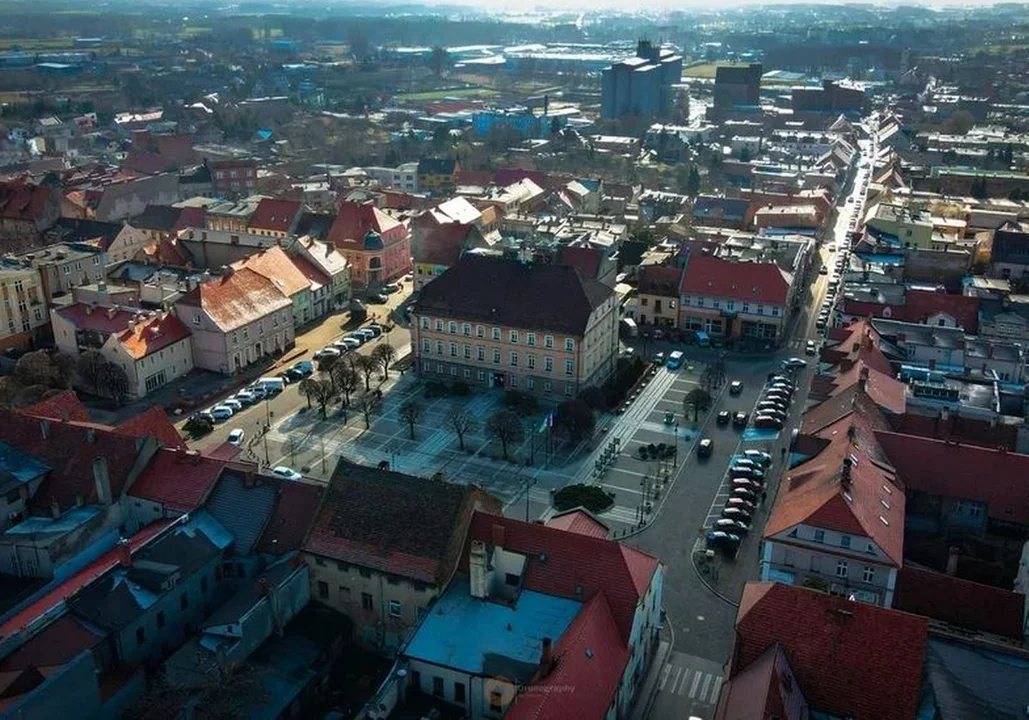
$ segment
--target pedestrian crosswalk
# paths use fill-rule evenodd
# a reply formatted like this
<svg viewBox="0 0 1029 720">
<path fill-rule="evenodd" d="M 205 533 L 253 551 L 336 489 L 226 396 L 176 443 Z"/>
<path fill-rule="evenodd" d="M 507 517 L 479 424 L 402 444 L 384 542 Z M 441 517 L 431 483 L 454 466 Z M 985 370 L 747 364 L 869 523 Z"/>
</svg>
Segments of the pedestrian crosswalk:
<svg viewBox="0 0 1029 720">
<path fill-rule="evenodd" d="M 711 661 L 681 653 L 674 653 L 662 669 L 658 687 L 658 693 L 651 717 L 697 717 L 710 720 L 716 707 L 723 682 L 720 665 Z"/>
</svg>

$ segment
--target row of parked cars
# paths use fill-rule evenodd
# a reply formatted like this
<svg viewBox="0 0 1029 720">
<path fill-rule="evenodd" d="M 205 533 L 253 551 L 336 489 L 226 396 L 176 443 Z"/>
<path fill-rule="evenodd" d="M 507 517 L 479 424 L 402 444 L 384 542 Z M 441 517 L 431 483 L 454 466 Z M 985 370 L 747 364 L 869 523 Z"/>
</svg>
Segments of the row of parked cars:
<svg viewBox="0 0 1029 720">
<path fill-rule="evenodd" d="M 720 549 L 730 554 L 735 554 L 743 538 L 750 532 L 758 503 L 763 499 L 765 484 L 765 474 L 772 462 L 772 457 L 768 453 L 758 450 L 745 450 L 743 453 L 734 457 L 729 467 L 729 496 L 719 518 L 715 520 L 706 537 L 706 547 Z"/>
<path fill-rule="evenodd" d="M 313 356 L 317 360 L 332 357 L 337 358 L 358 348 L 362 345 L 382 335 L 384 329 L 380 326 L 372 324 L 349 333 L 340 339 L 317 351 Z"/>
<path fill-rule="evenodd" d="M 755 408 L 754 413 L 753 425 L 757 428 L 769 428 L 779 430 L 783 428 L 786 422 L 795 387 L 793 380 L 785 375 L 772 375 L 769 379 Z"/>
<path fill-rule="evenodd" d="M 261 401 L 275 396 L 283 390 L 286 385 L 299 381 L 314 373 L 314 365 L 309 361 L 298 361 L 289 368 L 275 375 L 259 379 L 246 388 L 223 400 L 207 410 L 201 411 L 197 416 L 214 424 L 226 421 L 244 409 Z M 242 430 L 232 432 L 239 434 L 237 445 L 242 441 Z M 230 435 L 230 442 L 234 442 L 234 438 Z"/>
<path fill-rule="evenodd" d="M 820 331 L 831 325 L 831 319 L 837 296 L 842 289 L 842 277 L 849 261 L 850 251 L 846 249 L 841 249 L 836 258 L 832 276 L 829 283 L 826 296 L 823 302 L 817 319 L 816 326 Z"/>
</svg>

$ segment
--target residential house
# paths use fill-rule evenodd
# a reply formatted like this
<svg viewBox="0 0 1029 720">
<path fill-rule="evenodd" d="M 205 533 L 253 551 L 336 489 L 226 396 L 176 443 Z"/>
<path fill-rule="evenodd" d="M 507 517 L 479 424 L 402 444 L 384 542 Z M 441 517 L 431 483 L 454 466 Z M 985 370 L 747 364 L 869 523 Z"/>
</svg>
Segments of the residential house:
<svg viewBox="0 0 1029 720">
<path fill-rule="evenodd" d="M 239 200 L 227 201 L 209 205 L 205 209 L 205 215 L 206 229 L 238 233 L 247 233 L 250 218 L 255 212 L 261 201 L 268 198 L 258 195 L 252 195 Z"/>
<path fill-rule="evenodd" d="M 60 194 L 46 185 L 37 185 L 22 179 L 0 181 L 0 249 L 4 253 L 28 250 L 43 245 L 43 233 L 53 225 L 60 215 Z"/>
<path fill-rule="evenodd" d="M 399 666 L 406 670 L 405 690 L 409 701 L 430 697 L 470 718 L 548 719 L 627 717 L 648 669 L 658 638 L 664 570 L 657 558 L 594 534 L 591 526 L 586 533 L 525 522 L 476 511 L 457 574 L 403 649 Z M 561 686 L 578 688 L 574 693 L 560 691 Z"/>
<path fill-rule="evenodd" d="M 699 226 L 739 229 L 744 229 L 745 223 L 749 218 L 749 202 L 745 200 L 703 195 L 699 195 L 694 202 L 692 210 L 693 224 Z"/>
<path fill-rule="evenodd" d="M 203 227 L 205 222 L 203 208 L 193 207 L 179 207 L 172 205 L 159 205 L 149 204 L 141 214 L 132 218 L 131 222 L 132 226 L 146 234 L 150 242 L 173 239 L 181 229 L 188 227 Z"/>
<path fill-rule="evenodd" d="M 959 328 L 972 335 L 978 332 L 980 298 L 964 295 L 954 295 L 941 291 L 921 290 L 909 288 L 904 290 L 900 302 L 874 302 L 862 297 L 850 297 L 845 293 L 838 310 L 842 322 L 846 324 L 860 318 L 874 317 L 911 323 L 917 323 L 936 327 Z"/>
<path fill-rule="evenodd" d="M 155 454 L 142 472 L 129 489 L 127 495 L 131 528 L 138 529 L 160 519 L 173 520 L 203 507 L 226 465 L 224 461 L 206 456 L 195 450 L 187 450 L 182 447 L 162 447 Z"/>
<path fill-rule="evenodd" d="M 351 296 L 351 287 L 350 266 L 345 257 L 332 244 L 320 241 L 310 236 L 302 236 L 286 248 L 297 266 L 305 275 L 311 283 L 314 315 L 319 317 L 330 312 L 334 309 L 344 307 L 349 303 Z"/>
<path fill-rule="evenodd" d="M 294 232 L 303 210 L 303 204 L 297 201 L 263 198 L 257 205 L 248 219 L 247 232 L 257 235 L 279 238 L 285 238 Z"/>
<path fill-rule="evenodd" d="M 933 224 L 930 219 L 902 205 L 881 202 L 867 211 L 865 218 L 866 227 L 897 239 L 903 247 L 924 250 L 933 249 Z"/>
<path fill-rule="evenodd" d="M 460 164 L 452 158 L 424 158 L 418 161 L 417 170 L 417 186 L 419 191 L 429 193 L 436 196 L 444 196 L 453 194 L 456 183 L 456 174 L 461 171 Z"/>
<path fill-rule="evenodd" d="M 807 589 L 777 583 L 749 582 L 744 588 L 736 618 L 734 644 L 715 716 L 719 720 L 753 717 L 767 718 L 846 717 L 885 720 L 915 720 L 922 703 L 922 684 L 928 636 L 928 621 L 916 616 Z"/>
<path fill-rule="evenodd" d="M 331 478 L 302 552 L 310 569 L 311 598 L 346 615 L 353 622 L 354 640 L 364 646 L 395 653 L 447 586 L 458 564 L 475 508 L 498 510 L 496 500 L 473 487 L 450 484 L 438 479 L 418 478 L 395 472 L 364 467 L 341 459 Z"/>
<path fill-rule="evenodd" d="M 257 272 L 245 269 L 231 270 L 221 277 L 203 282 L 179 299 L 174 306 L 175 313 L 193 335 L 194 366 L 225 374 L 233 374 L 269 355 L 280 353 L 290 349 L 294 343 L 292 303 L 273 282 Z"/>
<path fill-rule="evenodd" d="M 245 259 L 257 251 L 285 244 L 289 241 L 263 235 L 225 230 L 207 230 L 196 228 L 188 228 L 178 232 L 174 245 L 155 248 L 156 254 L 169 255 L 180 258 L 177 262 L 193 263 L 197 268 L 209 270 L 220 270 L 223 266 L 230 265 Z"/>
<path fill-rule="evenodd" d="M 15 257 L 25 267 L 37 268 L 42 284 L 44 302 L 48 302 L 67 293 L 76 285 L 87 285 L 104 279 L 107 254 L 97 246 L 82 243 L 58 243 Z"/>
<path fill-rule="evenodd" d="M 679 327 L 686 330 L 702 331 L 715 336 L 731 339 L 743 338 L 776 343 L 784 340 L 788 317 L 792 309 L 795 291 L 794 276 L 774 263 L 762 262 L 742 262 L 705 255 L 689 258 L 680 285 Z"/>
<path fill-rule="evenodd" d="M 618 350 L 618 322 L 617 297 L 612 289 L 595 280 L 584 278 L 577 269 L 569 265 L 525 263 L 493 257 L 465 254 L 459 262 L 423 288 L 412 312 L 412 348 L 416 370 L 424 377 L 551 395 L 574 396 L 587 387 L 600 385 L 613 373 Z"/>
<path fill-rule="evenodd" d="M 990 254 L 990 266 L 989 275 L 995 278 L 1008 279 L 1023 282 L 1029 274 L 1029 233 L 1025 232 L 1020 225 L 1013 227 L 1006 225 L 999 228 L 993 233 L 992 248 Z"/>
<path fill-rule="evenodd" d="M 107 632 L 115 662 L 126 666 L 159 660 L 184 641 L 224 595 L 220 568 L 233 542 L 232 536 L 206 511 L 202 510 L 176 523 L 166 532 L 133 554 L 127 540 L 120 541 L 118 547 L 118 565 L 67 598 L 70 613 Z"/>
<path fill-rule="evenodd" d="M 410 237 L 406 226 L 372 205 L 345 201 L 339 204 L 338 213 L 327 238 L 346 259 L 351 269 L 351 281 L 356 286 L 364 288 L 376 288 L 398 279 L 411 271 L 411 252 Z"/>
<path fill-rule="evenodd" d="M 637 274 L 637 288 L 635 318 L 642 325 L 650 324 L 661 327 L 679 327 L 679 290 L 682 273 L 680 267 L 670 266 L 648 265 L 640 268 Z"/>
<path fill-rule="evenodd" d="M 474 224 L 448 223 L 424 232 L 416 232 L 413 244 L 414 278 L 414 290 L 420 290 L 429 282 L 457 263 L 461 256 L 466 250 L 487 247 L 487 243 L 481 232 Z"/>
<path fill-rule="evenodd" d="M 555 259 L 562 264 L 573 266 L 579 270 L 583 278 L 595 280 L 612 288 L 616 285 L 618 273 L 618 254 L 612 246 L 595 246 L 587 236 L 562 245 L 558 248 Z"/>
<path fill-rule="evenodd" d="M 211 176 L 213 194 L 217 197 L 228 198 L 235 198 L 249 196 L 255 191 L 257 178 L 257 162 L 253 159 L 243 159 L 239 160 L 225 160 L 210 162 L 209 165 Z"/>
<path fill-rule="evenodd" d="M 0 307 L 0 350 L 15 349 L 31 349 L 42 339 L 48 324 L 48 314 L 46 310 L 46 296 L 40 271 L 26 261 L 2 259 L 0 263 L 0 297 L 4 301 Z"/>
<path fill-rule="evenodd" d="M 193 357 L 192 338 L 190 331 L 174 313 L 162 310 L 130 319 L 124 331 L 111 333 L 99 352 L 124 369 L 129 382 L 128 396 L 132 398 L 141 398 L 170 382 L 185 375 L 193 369 Z"/>
<path fill-rule="evenodd" d="M 88 207 L 87 218 L 107 222 L 118 222 L 143 213 L 147 205 L 172 205 L 180 200 L 178 178 L 176 172 L 158 175 L 137 177 L 110 181 L 98 187 L 87 189 Z"/>
<path fill-rule="evenodd" d="M 237 270 L 246 268 L 252 270 L 273 282 L 284 295 L 289 298 L 292 304 L 293 323 L 295 327 L 302 327 L 318 317 L 314 311 L 314 294 L 311 281 L 288 254 L 279 245 L 266 249 L 262 249 L 243 260 L 238 261 L 232 265 Z M 324 297 L 325 282 L 323 278 L 318 281 L 319 289 Z M 323 301 L 320 307 L 326 307 Z"/>
</svg>

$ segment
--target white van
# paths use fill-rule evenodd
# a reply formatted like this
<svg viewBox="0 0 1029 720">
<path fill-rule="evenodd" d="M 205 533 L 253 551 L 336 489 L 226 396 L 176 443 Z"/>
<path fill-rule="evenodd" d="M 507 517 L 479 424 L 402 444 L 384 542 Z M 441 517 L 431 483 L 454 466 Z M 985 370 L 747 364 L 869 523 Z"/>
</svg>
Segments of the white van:
<svg viewBox="0 0 1029 720">
<path fill-rule="evenodd" d="M 285 388 L 285 383 L 281 378 L 275 377 L 263 377 L 253 384 L 266 388 L 264 389 L 270 394 L 277 394 L 282 392 Z"/>
</svg>

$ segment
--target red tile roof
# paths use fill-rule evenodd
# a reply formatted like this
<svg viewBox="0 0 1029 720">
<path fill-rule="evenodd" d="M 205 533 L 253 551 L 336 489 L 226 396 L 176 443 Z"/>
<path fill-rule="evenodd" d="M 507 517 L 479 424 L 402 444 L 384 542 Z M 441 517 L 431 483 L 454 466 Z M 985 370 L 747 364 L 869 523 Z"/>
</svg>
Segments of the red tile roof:
<svg viewBox="0 0 1029 720">
<path fill-rule="evenodd" d="M 991 519 L 1004 522 L 1029 525 L 1029 456 L 1010 452 L 890 432 L 876 432 L 876 438 L 883 451 L 896 469 L 898 477 L 907 489 L 920 491 L 932 495 L 983 502 Z"/>
<path fill-rule="evenodd" d="M 314 289 L 320 286 L 331 286 L 332 280 L 330 276 L 303 256 L 299 255 L 289 257 L 295 267 L 306 279 L 309 285 Z"/>
<path fill-rule="evenodd" d="M 895 484 L 893 475 L 878 457 L 873 439 L 874 408 L 863 407 L 860 412 L 849 412 L 820 430 L 817 436 L 829 442 L 816 456 L 790 470 L 781 487 L 766 526 L 764 538 L 779 536 L 799 524 L 870 538 L 894 565 L 901 566 L 903 558 L 905 496 L 902 489 Z M 844 488 L 840 480 L 846 458 L 856 459 L 857 463 L 850 468 L 851 480 L 849 490 Z M 872 415 L 873 419 L 865 419 L 864 414 Z"/>
<path fill-rule="evenodd" d="M 796 720 L 808 717 L 808 711 L 802 688 L 793 679 L 793 674 L 781 644 L 775 642 L 757 659 L 722 686 L 714 720 L 749 720 L 781 718 Z"/>
<path fill-rule="evenodd" d="M 541 593 L 576 599 L 588 599 L 601 590 L 605 593 L 623 641 L 628 642 L 637 605 L 644 595 L 659 565 L 658 559 L 633 548 L 611 540 L 572 533 L 555 528 L 476 511 L 469 533 L 469 541 L 475 539 L 493 545 L 495 525 L 503 527 L 503 548 L 527 556 L 524 587 Z M 467 570 L 468 548 L 462 555 L 463 569 Z"/>
<path fill-rule="evenodd" d="M 41 218 L 44 213 L 51 191 L 47 186 L 39 186 L 20 179 L 0 182 L 0 218 L 15 220 L 35 221 Z"/>
<path fill-rule="evenodd" d="M 763 303 L 771 305 L 785 305 L 791 282 L 790 276 L 774 263 L 739 262 L 716 257 L 692 255 L 689 259 L 681 283 L 681 293 L 685 294 Z"/>
<path fill-rule="evenodd" d="M 544 678 L 539 678 L 530 683 L 528 688 L 517 694 L 514 702 L 505 713 L 505 720 L 565 720 L 569 718 L 600 719 L 605 718 L 620 684 L 628 658 L 628 650 L 621 637 L 609 604 L 603 591 L 598 591 L 580 610 L 554 647 L 554 656 L 558 658 L 557 666 Z"/>
<path fill-rule="evenodd" d="M 176 230 L 192 227 L 198 227 L 203 228 L 206 224 L 206 212 L 204 208 L 200 207 L 183 207 L 175 227 Z"/>
<path fill-rule="evenodd" d="M 81 303 L 76 303 L 57 310 L 57 314 L 64 319 L 73 324 L 76 328 L 92 330 L 107 335 L 121 332 L 127 329 L 130 321 L 138 317 L 142 311 L 131 311 L 118 308 L 94 307 Z"/>
<path fill-rule="evenodd" d="M 63 665 L 73 659 L 81 652 L 92 648 L 105 639 L 102 631 L 88 628 L 72 614 L 65 614 L 52 623 L 0 662 L 0 673 L 12 672 L 31 667 L 42 668 Z"/>
<path fill-rule="evenodd" d="M 899 434 L 914 435 L 991 448 L 1003 447 L 1011 451 L 1016 450 L 1020 424 L 1001 424 L 994 426 L 989 420 L 964 417 L 957 413 L 951 413 L 948 419 L 943 419 L 940 415 L 933 416 L 906 414 L 887 417 L 891 430 Z"/>
<path fill-rule="evenodd" d="M 260 201 L 249 219 L 248 228 L 266 230 L 276 232 L 288 232 L 304 206 L 299 201 L 265 198 Z"/>
<path fill-rule="evenodd" d="M 417 248 L 414 259 L 416 263 L 421 263 L 449 267 L 457 263 L 464 249 L 465 242 L 473 227 L 469 224 L 455 223 L 446 223 L 442 225 L 434 226 L 417 244 Z"/>
<path fill-rule="evenodd" d="M 111 491 L 114 498 L 119 498 L 139 454 L 137 439 L 110 429 L 102 425 L 71 422 L 40 420 L 0 408 L 0 426 L 4 427 L 3 440 L 46 463 L 52 469 L 38 489 L 32 501 L 34 506 L 49 509 L 52 501 L 56 501 L 62 509 L 74 506 L 79 496 L 88 503 L 97 501 L 96 487 L 93 475 L 93 463 L 96 458 L 106 458 Z"/>
<path fill-rule="evenodd" d="M 322 496 L 323 486 L 300 481 L 282 481 L 273 513 L 256 546 L 258 551 L 267 553 L 280 554 L 299 550 L 308 531 L 311 527 Z"/>
<path fill-rule="evenodd" d="M 732 680 L 776 643 L 780 643 L 812 710 L 856 720 L 913 720 L 920 703 L 922 668 L 925 656 L 928 624 L 924 618 L 860 602 L 846 600 L 813 590 L 773 583 L 750 582 L 745 586 L 736 622 L 736 640 L 727 678 Z"/>
<path fill-rule="evenodd" d="M 88 422 L 92 421 L 86 408 L 81 402 L 73 389 L 67 389 L 51 397 L 19 410 L 20 414 L 41 418 L 51 418 L 61 420 Z"/>
<path fill-rule="evenodd" d="M 113 432 L 134 437 L 155 437 L 166 448 L 186 448 L 186 443 L 167 415 L 163 407 L 156 405 L 152 405 L 146 410 L 124 421 L 113 428 Z"/>
<path fill-rule="evenodd" d="M 175 314 L 170 312 L 156 312 L 136 321 L 135 325 L 118 334 L 118 339 L 127 354 L 135 360 L 139 360 L 190 337 L 191 333 Z"/>
<path fill-rule="evenodd" d="M 254 271 L 272 281 L 285 296 L 291 297 L 300 292 L 310 288 L 310 282 L 293 261 L 293 259 L 280 247 L 275 246 L 259 250 L 246 258 L 232 264 L 237 270 L 247 268 Z"/>
<path fill-rule="evenodd" d="M 603 258 L 603 252 L 596 248 L 590 247 L 563 246 L 560 251 L 559 257 L 562 264 L 576 267 L 585 278 L 597 279 Z"/>
<path fill-rule="evenodd" d="M 128 494 L 133 497 L 144 499 L 157 503 L 172 511 L 185 513 L 194 511 L 203 504 L 224 467 L 224 462 L 183 450 L 163 449 L 158 451 L 139 477 L 133 484 Z"/>
<path fill-rule="evenodd" d="M 978 330 L 978 316 L 979 298 L 971 296 L 965 296 L 925 290 L 908 290 L 903 304 L 891 305 L 850 300 L 844 299 L 842 309 L 844 313 L 861 317 L 874 317 L 914 323 L 926 323 L 929 318 L 940 313 L 947 314 L 954 318 L 958 325 L 971 334 L 976 334 Z"/>
<path fill-rule="evenodd" d="M 119 550 L 115 547 L 12 616 L 0 625 L 0 639 L 5 639 L 27 628 L 35 621 L 54 609 L 62 602 L 79 590 L 106 573 L 118 564 Z M 130 551 L 134 553 L 154 538 L 170 525 L 172 521 L 160 520 L 148 525 L 129 539 Z"/>
<path fill-rule="evenodd" d="M 545 524 L 549 527 L 592 537 L 607 538 L 610 529 L 586 510 L 579 508 L 559 513 L 550 518 Z"/>
<path fill-rule="evenodd" d="M 202 283 L 177 301 L 178 305 L 200 306 L 223 332 L 234 330 L 291 305 L 290 299 L 268 278 L 250 269 L 244 268 L 215 279 Z"/>
<path fill-rule="evenodd" d="M 327 241 L 339 247 L 344 247 L 350 245 L 356 245 L 363 247 L 365 236 L 369 231 L 374 231 L 385 238 L 386 233 L 396 228 L 400 223 L 373 205 L 344 201 L 339 204 L 336 219 L 329 231 Z"/>
<path fill-rule="evenodd" d="M 638 272 L 638 291 L 640 295 L 654 295 L 679 298 L 679 288 L 683 272 L 681 268 L 669 266 L 647 265 L 640 268 Z"/>
<path fill-rule="evenodd" d="M 1023 594 L 970 581 L 925 569 L 906 566 L 898 571 L 893 608 L 926 617 L 968 630 L 992 633 L 1021 640 L 1025 598 Z"/>
<path fill-rule="evenodd" d="M 231 461 L 237 458 L 242 452 L 242 447 L 228 442 L 223 442 L 218 445 L 204 450 L 203 453 L 206 457 L 224 461 Z"/>
</svg>

